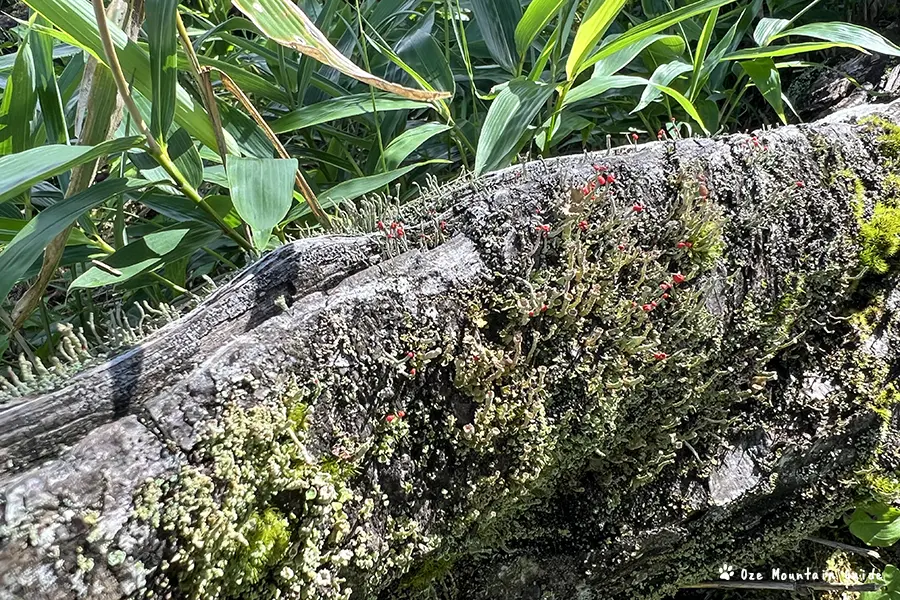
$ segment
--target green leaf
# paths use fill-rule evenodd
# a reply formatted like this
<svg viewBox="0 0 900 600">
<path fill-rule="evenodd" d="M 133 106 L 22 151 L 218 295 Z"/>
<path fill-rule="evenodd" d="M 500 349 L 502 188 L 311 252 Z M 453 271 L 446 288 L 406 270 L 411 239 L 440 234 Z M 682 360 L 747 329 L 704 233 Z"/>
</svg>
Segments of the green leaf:
<svg viewBox="0 0 900 600">
<path fill-rule="evenodd" d="M 330 43 L 326 37 L 300 8 L 289 0 L 232 0 L 233 5 L 245 14 L 264 35 L 281 45 L 286 46 L 323 63 L 348 76 L 380 89 L 414 100 L 430 101 L 450 96 L 445 92 L 434 92 L 411 89 L 386 81 L 362 69 L 355 64 Z"/>
<path fill-rule="evenodd" d="M 6 156 L 0 157 L 0 204 L 29 189 L 34 185 L 48 178 L 67 171 L 76 166 L 107 155 L 119 153 L 138 146 L 144 140 L 139 135 L 134 137 L 114 139 L 95 146 L 79 146 L 49 145 Z"/>
<path fill-rule="evenodd" d="M 61 31 L 41 29 L 41 31 L 85 50 L 105 64 L 105 55 L 91 4 L 86 0 L 25 0 L 27 4 L 56 26 Z M 149 55 L 145 50 L 128 39 L 124 32 L 113 23 L 109 23 L 110 35 L 126 78 L 143 96 L 152 97 L 152 81 Z M 204 107 L 182 88 L 178 86 L 176 92 L 175 120 L 196 139 L 212 149 L 217 148 L 215 135 Z M 234 139 L 226 133 L 226 141 L 229 153 L 238 153 L 239 149 Z"/>
<path fill-rule="evenodd" d="M 627 0 L 591 0 L 584 17 L 576 33 L 566 64 L 566 76 L 571 80 L 581 71 L 583 64 L 626 3 Z"/>
<path fill-rule="evenodd" d="M 860 593 L 859 600 L 900 600 L 900 569 L 893 565 L 886 565 L 882 574 L 883 586 L 878 591 Z"/>
<path fill-rule="evenodd" d="M 178 69 L 177 54 L 176 15 L 178 0 L 147 0 L 145 24 L 149 45 L 152 92 L 151 134 L 159 141 L 164 140 L 174 119 Z"/>
<path fill-rule="evenodd" d="M 644 86 L 648 84 L 648 80 L 642 77 L 619 75 L 612 75 L 608 76 L 594 76 L 590 79 L 572 90 L 566 97 L 563 103 L 563 107 L 597 96 L 611 89 L 621 89 L 638 86 Z"/>
<path fill-rule="evenodd" d="M 106 180 L 89 188 L 82 192 L 49 207 L 40 212 L 23 227 L 11 242 L 0 253 L 0 300 L 4 299 L 15 284 L 41 255 L 45 247 L 79 217 L 86 212 L 118 194 L 139 189 L 148 184 L 144 181 L 117 178 Z"/>
<path fill-rule="evenodd" d="M 35 80 L 36 76 L 29 34 L 17 51 L 15 63 L 0 105 L 0 122 L 5 122 L 5 126 L 0 131 L 0 156 L 22 151 L 31 147 L 31 126 L 37 102 L 37 97 Z"/>
<path fill-rule="evenodd" d="M 602 77 L 612 75 L 630 63 L 645 49 L 653 44 L 666 38 L 672 38 L 682 43 L 683 42 L 679 36 L 656 35 L 650 35 L 633 43 L 618 51 L 611 54 L 595 63 L 592 77 Z M 605 40 L 604 45 L 619 37 L 619 35 L 609 37 Z"/>
<path fill-rule="evenodd" d="M 774 62 L 771 58 L 763 58 L 750 61 L 743 61 L 739 63 L 763 96 L 776 112 L 783 124 L 787 124 L 782 95 L 782 88 L 780 76 Z"/>
<path fill-rule="evenodd" d="M 504 69 L 513 74 L 518 66 L 515 34 L 517 25 L 522 17 L 521 5 L 519 0 L 471 0 L 471 5 L 475 18 L 475 23 L 482 34 L 483 39 L 492 58 Z"/>
<path fill-rule="evenodd" d="M 358 115 L 370 113 L 376 111 L 381 112 L 421 108 L 431 108 L 432 105 L 424 102 L 376 94 L 374 104 L 370 94 L 359 94 L 331 99 L 290 112 L 273 122 L 271 126 L 275 133 L 285 133 Z"/>
<path fill-rule="evenodd" d="M 26 226 L 29 221 L 24 219 L 16 219 L 0 217 L 0 244 L 7 244 Z M 80 229 L 72 229 L 67 242 L 67 246 L 84 245 L 91 245 L 92 243 Z"/>
<path fill-rule="evenodd" d="M 479 139 L 476 156 L 475 174 L 479 175 L 502 167 L 510 154 L 516 150 L 517 144 L 542 107 L 554 92 L 554 86 L 519 78 L 511 81 L 498 95 L 489 108 Z"/>
<path fill-rule="evenodd" d="M 176 224 L 156 232 L 150 233 L 131 243 L 126 245 L 102 260 L 104 264 L 116 270 L 120 274 L 115 274 L 95 266 L 90 268 L 72 282 L 69 289 L 77 289 L 94 288 L 123 283 L 136 276 L 191 255 L 199 248 L 209 244 L 219 238 L 222 232 L 210 228 L 206 223 L 188 222 Z"/>
<path fill-rule="evenodd" d="M 882 54 L 894 56 L 900 56 L 900 47 L 890 41 L 874 31 L 865 27 L 841 22 L 831 22 L 827 23 L 817 23 L 805 25 L 784 31 L 773 37 L 773 40 L 787 36 L 804 36 L 861 48 Z"/>
<path fill-rule="evenodd" d="M 514 37 L 517 51 L 519 56 L 523 56 L 532 43 L 557 13 L 565 0 L 532 0 L 526 9 L 524 14 L 515 29 Z"/>
<path fill-rule="evenodd" d="M 394 52 L 413 73 L 409 73 L 410 78 L 416 81 L 426 89 L 438 89 L 453 93 L 455 89 L 455 83 L 454 76 L 443 50 L 433 34 L 435 11 L 432 10 L 420 18 L 417 22 L 398 42 L 395 47 Z M 393 78 L 401 67 L 397 66 L 388 73 Z"/>
<path fill-rule="evenodd" d="M 650 79 L 647 87 L 644 91 L 637 106 L 630 112 L 633 114 L 642 110 L 652 102 L 661 96 L 663 92 L 656 86 L 667 86 L 676 78 L 680 75 L 693 69 L 692 65 L 681 61 L 677 61 L 661 65 L 655 70 Z"/>
<path fill-rule="evenodd" d="M 786 19 L 770 18 L 761 18 L 754 31 L 753 38 L 757 45 L 762 47 L 767 46 L 771 39 L 786 27 L 790 25 L 790 21 Z"/>
<path fill-rule="evenodd" d="M 64 144 L 68 142 L 68 137 L 64 105 L 58 84 L 53 61 L 54 54 L 53 43 L 53 38 L 36 30 L 29 35 L 35 70 L 35 81 L 47 142 L 51 144 Z M 43 18 L 38 16 L 35 22 L 40 23 L 44 22 Z"/>
<path fill-rule="evenodd" d="M 710 132 L 696 108 L 689 99 L 676 90 L 672 88 L 650 82 L 650 85 L 656 88 L 676 101 L 689 116 L 695 120 L 709 136 Z"/>
<path fill-rule="evenodd" d="M 298 164 L 297 159 L 277 159 L 243 158 L 229 156 L 226 163 L 228 180 L 233 204 L 238 213 L 251 228 L 257 249 L 261 250 L 265 248 L 272 230 L 282 221 L 291 206 L 294 185 Z"/>
<path fill-rule="evenodd" d="M 874 503 L 864 507 L 856 509 L 850 518 L 848 523 L 851 533 L 869 545 L 877 547 L 888 547 L 900 541 L 900 510 L 881 503 Z"/>
<path fill-rule="evenodd" d="M 199 206 L 194 202 L 182 196 L 170 195 L 153 192 L 149 192 L 133 198 L 138 202 L 150 208 L 156 212 L 177 222 L 194 221 L 204 222 L 213 227 L 218 227 L 217 223 Z M 240 219 L 233 207 L 230 197 L 222 195 L 205 196 L 204 201 L 221 217 L 229 224 L 239 224 Z"/>
<path fill-rule="evenodd" d="M 391 183 L 397 179 L 417 168 L 430 164 L 446 164 L 450 162 L 442 159 L 434 159 L 402 167 L 388 172 L 365 177 L 360 177 L 349 180 L 336 185 L 318 196 L 319 203 L 325 209 L 333 207 L 344 201 L 348 201 L 373 192 Z M 303 203 L 293 207 L 284 222 L 290 222 L 310 214 L 308 204 Z"/>
<path fill-rule="evenodd" d="M 693 71 L 691 77 L 689 87 L 691 100 L 695 99 L 698 93 L 700 77 L 701 76 L 703 63 L 706 56 L 711 39 L 714 32 L 720 9 L 716 6 L 709 14 L 703 28 L 694 53 Z"/>
<path fill-rule="evenodd" d="M 752 48 L 741 50 L 727 54 L 721 59 L 725 61 L 734 60 L 752 60 L 760 58 L 767 58 L 790 55 L 808 52 L 816 52 L 827 49 L 837 47 L 846 47 L 861 50 L 858 46 L 847 43 L 817 42 L 810 42 L 806 43 L 791 44 L 780 46 L 770 46 L 762 48 Z"/>
<path fill-rule="evenodd" d="M 577 69 L 577 74 L 593 65 L 597 62 L 637 42 L 695 16 L 709 11 L 715 8 L 729 4 L 736 0 L 699 0 L 636 26 L 602 46 L 597 52 L 588 59 L 583 61 Z"/>
<path fill-rule="evenodd" d="M 199 152 L 190 136 L 185 129 L 180 128 L 167 140 L 168 152 L 170 157 L 192 186 L 196 188 L 203 182 L 203 165 Z M 175 185 L 174 179 L 146 152 L 137 152 L 128 154 L 132 161 L 146 179 L 150 181 L 168 181 Z"/>
<path fill-rule="evenodd" d="M 391 142 L 385 149 L 384 156 L 386 165 L 388 170 L 396 169 L 410 154 L 416 150 L 426 141 L 434 136 L 452 129 L 452 127 L 448 125 L 437 123 L 427 123 L 420 126 L 405 131 Z"/>
</svg>

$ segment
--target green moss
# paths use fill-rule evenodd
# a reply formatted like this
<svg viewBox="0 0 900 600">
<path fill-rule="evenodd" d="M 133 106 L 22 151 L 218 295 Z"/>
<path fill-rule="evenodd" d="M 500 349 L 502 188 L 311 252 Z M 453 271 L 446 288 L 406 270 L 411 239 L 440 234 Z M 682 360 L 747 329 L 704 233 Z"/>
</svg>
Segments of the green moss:
<svg viewBox="0 0 900 600">
<path fill-rule="evenodd" d="M 261 514 L 255 513 L 250 516 L 242 528 L 242 534 L 246 540 L 246 545 L 242 544 L 233 560 L 229 563 L 230 571 L 225 575 L 248 586 L 254 586 L 259 583 L 272 567 L 282 559 L 290 541 L 289 521 L 277 509 L 268 508 Z"/>
<path fill-rule="evenodd" d="M 874 115 L 860 120 L 860 124 L 866 125 L 872 130 L 878 133 L 876 140 L 882 153 L 890 162 L 888 166 L 890 171 L 895 169 L 900 161 L 900 126 L 880 116 Z"/>
<path fill-rule="evenodd" d="M 900 207 L 877 202 L 870 217 L 861 223 L 859 236 L 861 245 L 860 258 L 862 264 L 871 271 L 877 274 L 885 274 L 890 268 L 890 261 L 900 250 Z"/>
</svg>

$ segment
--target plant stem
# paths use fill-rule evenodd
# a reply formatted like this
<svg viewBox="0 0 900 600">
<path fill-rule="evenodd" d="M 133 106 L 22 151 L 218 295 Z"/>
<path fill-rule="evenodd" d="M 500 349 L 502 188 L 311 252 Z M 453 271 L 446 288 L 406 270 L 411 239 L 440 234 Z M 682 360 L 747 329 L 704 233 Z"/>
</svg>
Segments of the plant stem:
<svg viewBox="0 0 900 600">
<path fill-rule="evenodd" d="M 227 146 L 224 138 L 222 122 L 208 73 L 202 70 L 197 56 L 181 16 L 180 11 L 176 11 L 176 23 L 179 35 L 193 76 L 196 80 L 215 135 L 218 152 L 224 165 L 226 160 Z"/>
<path fill-rule="evenodd" d="M 208 205 L 173 162 L 166 151 L 152 136 L 131 96 L 109 32 L 102 0 L 94 0 L 93 6 L 99 32 L 109 68 L 112 73 L 119 93 L 138 130 L 145 136 L 148 150 L 153 157 L 173 179 L 184 195 L 197 204 L 207 213 L 225 234 L 243 249 L 249 252 L 254 251 L 251 243 L 227 225 L 217 213 Z"/>
</svg>

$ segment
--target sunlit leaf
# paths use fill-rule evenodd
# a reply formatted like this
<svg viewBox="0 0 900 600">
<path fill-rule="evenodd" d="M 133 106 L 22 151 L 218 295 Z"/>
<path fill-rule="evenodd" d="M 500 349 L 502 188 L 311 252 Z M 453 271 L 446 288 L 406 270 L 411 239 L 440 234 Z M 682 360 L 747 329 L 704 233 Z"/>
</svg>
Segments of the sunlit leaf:
<svg viewBox="0 0 900 600">
<path fill-rule="evenodd" d="M 563 107 L 597 96 L 611 89 L 621 89 L 638 86 L 647 86 L 648 80 L 642 77 L 621 75 L 611 75 L 609 76 L 595 76 L 573 89 L 566 97 L 563 104 Z"/>
<path fill-rule="evenodd" d="M 138 146 L 144 138 L 136 136 L 127 138 L 120 138 L 94 146 L 83 146 L 49 145 L 6 156 L 0 157 L 0 204 L 27 190 L 32 186 L 48 178 L 69 170 L 75 166 L 100 157 L 125 151 Z"/>
<path fill-rule="evenodd" d="M 881 503 L 874 503 L 856 509 L 850 517 L 848 525 L 851 533 L 869 545 L 877 547 L 889 547 L 900 541 L 900 510 Z"/>
<path fill-rule="evenodd" d="M 325 64 L 347 75 L 372 86 L 410 99 L 426 101 L 449 97 L 447 92 L 432 92 L 407 88 L 381 79 L 359 67 L 332 45 L 325 36 L 296 4 L 287 0 L 233 0 L 234 6 L 240 10 L 268 37 L 279 44 L 292 48 Z"/>
<path fill-rule="evenodd" d="M 227 174 L 233 204 L 238 213 L 253 230 L 254 244 L 261 250 L 266 247 L 270 233 L 287 214 L 292 202 L 295 176 L 298 166 L 297 159 L 274 159 L 244 158 L 229 156 L 227 160 Z"/>
<path fill-rule="evenodd" d="M 390 142 L 390 143 L 385 149 L 384 156 L 386 165 L 388 170 L 394 169 L 425 142 L 434 136 L 452 129 L 451 126 L 438 123 L 427 123 L 420 126 L 407 130 Z"/>
<path fill-rule="evenodd" d="M 594 49 L 625 4 L 627 0 L 592 0 L 587 8 L 583 19 L 576 33 L 566 64 L 566 74 L 570 80 L 580 71 L 585 60 Z"/>
<path fill-rule="evenodd" d="M 284 133 L 298 130 L 325 123 L 329 123 L 341 119 L 369 113 L 376 111 L 380 112 L 421 108 L 432 108 L 431 104 L 419 101 L 380 95 L 375 95 L 374 103 L 371 94 L 360 94 L 330 99 L 316 104 L 310 105 L 288 113 L 271 123 L 272 130 L 276 133 Z"/>
<path fill-rule="evenodd" d="M 789 36 L 801 36 L 814 38 L 861 48 L 882 54 L 894 56 L 900 56 L 900 47 L 874 31 L 865 27 L 848 23 L 836 22 L 809 24 L 783 31 L 777 35 L 773 39 Z"/>
<path fill-rule="evenodd" d="M 637 42 L 677 24 L 685 20 L 708 11 L 731 3 L 736 0 L 699 0 L 633 27 L 623 34 L 605 44 L 594 54 L 580 64 L 577 69 L 577 74 L 590 67 L 599 61 Z"/>
<path fill-rule="evenodd" d="M 178 0 L 147 0 L 145 6 L 146 17 L 145 26 L 148 35 L 152 89 L 152 104 L 151 133 L 158 140 L 163 140 L 167 134 L 174 118 L 176 95 L 178 66 L 177 61 L 176 15 Z"/>
<path fill-rule="evenodd" d="M 500 92 L 491 105 L 483 125 L 477 148 L 475 170 L 477 175 L 502 167 L 510 154 L 516 150 L 516 145 L 543 105 L 550 97 L 554 90 L 553 86 L 520 78 L 509 82 L 508 86 Z"/>
<path fill-rule="evenodd" d="M 781 56 L 787 56 L 800 53 L 814 52 L 836 47 L 846 47 L 861 50 L 858 46 L 848 43 L 822 42 L 809 42 L 805 43 L 789 44 L 781 46 L 769 46 L 761 48 L 749 48 L 730 53 L 722 57 L 723 61 L 736 60 L 752 60 L 760 58 L 769 58 Z"/>
<path fill-rule="evenodd" d="M 754 31 L 753 38 L 757 45 L 762 47 L 768 45 L 769 41 L 791 23 L 788 19 L 768 18 L 761 18 Z"/>
<path fill-rule="evenodd" d="M 522 56 L 544 28 L 557 13 L 565 0 L 532 0 L 528 5 L 523 16 L 516 27 L 514 36 L 518 54 Z"/>
<path fill-rule="evenodd" d="M 661 65 L 656 69 L 649 80 L 649 84 L 643 93 L 637 106 L 632 110 L 632 114 L 638 112 L 643 109 L 662 95 L 662 91 L 656 86 L 668 86 L 676 77 L 693 69 L 692 65 L 684 62 L 677 61 Z"/>
</svg>

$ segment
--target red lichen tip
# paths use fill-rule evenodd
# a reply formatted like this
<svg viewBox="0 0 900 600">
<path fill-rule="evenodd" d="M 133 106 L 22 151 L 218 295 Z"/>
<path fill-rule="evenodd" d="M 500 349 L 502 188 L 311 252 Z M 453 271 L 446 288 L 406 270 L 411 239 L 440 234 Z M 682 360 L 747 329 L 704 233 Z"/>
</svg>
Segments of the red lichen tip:
<svg viewBox="0 0 900 600">
<path fill-rule="evenodd" d="M 639 134 L 637 133 L 633 133 L 632 136 L 631 136 L 634 141 L 637 141 L 639 138 Z"/>
<path fill-rule="evenodd" d="M 411 351 L 410 350 L 407 354 L 407 357 L 411 359 L 415 357 L 415 353 Z"/>
<path fill-rule="evenodd" d="M 616 181 L 616 177 L 613 173 L 609 173 L 606 177 L 607 183 L 611 184 Z"/>
<path fill-rule="evenodd" d="M 686 277 L 680 273 L 675 273 L 672 277 L 673 281 L 676 285 L 679 284 L 683 283 L 686 279 Z"/>
<path fill-rule="evenodd" d="M 397 415 L 397 417 L 401 418 L 401 419 L 405 417 L 406 415 L 405 411 L 401 410 L 396 413 Z"/>
<path fill-rule="evenodd" d="M 385 419 L 388 423 L 392 423 L 396 418 L 397 417 L 393 414 L 388 414 L 385 418 Z"/>
<path fill-rule="evenodd" d="M 643 211 L 644 210 L 644 206 L 640 204 L 634 204 L 632 208 L 633 212 L 639 213 Z"/>
<path fill-rule="evenodd" d="M 601 186 L 605 186 L 607 183 L 607 178 L 602 175 L 598 175 L 597 179 L 597 183 Z"/>
<path fill-rule="evenodd" d="M 800 188 L 805 187 L 805 183 L 802 181 L 797 181 L 796 184 L 796 186 Z"/>
<path fill-rule="evenodd" d="M 649 312 L 653 310 L 653 306 L 650 304 L 645 304 L 642 306 L 642 310 L 646 312 Z"/>
<path fill-rule="evenodd" d="M 664 352 L 655 352 L 653 355 L 654 358 L 659 361 L 664 360 L 669 356 Z"/>
<path fill-rule="evenodd" d="M 586 231 L 589 227 L 589 223 L 585 220 L 583 220 L 578 223 L 578 226 L 581 230 Z"/>
</svg>

